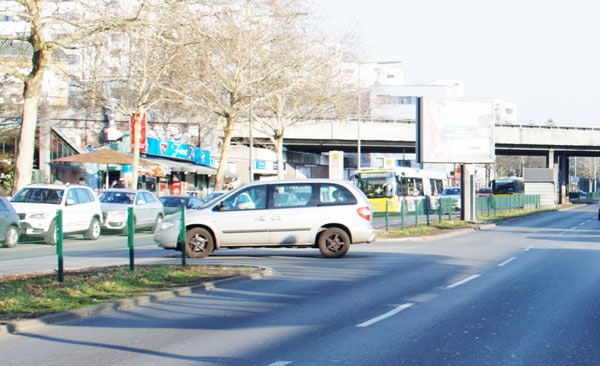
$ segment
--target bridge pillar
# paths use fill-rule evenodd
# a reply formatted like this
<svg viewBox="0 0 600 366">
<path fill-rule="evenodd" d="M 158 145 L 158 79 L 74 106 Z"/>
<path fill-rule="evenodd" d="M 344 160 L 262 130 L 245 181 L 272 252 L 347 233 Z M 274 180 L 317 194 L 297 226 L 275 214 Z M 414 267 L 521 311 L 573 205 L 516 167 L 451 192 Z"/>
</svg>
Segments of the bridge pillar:
<svg viewBox="0 0 600 366">
<path fill-rule="evenodd" d="M 555 158 L 554 149 L 549 149 L 547 154 L 546 157 L 546 168 L 550 169 L 555 168 L 555 162 L 556 164 Z"/>
<path fill-rule="evenodd" d="M 566 198 L 567 193 L 567 189 L 569 178 L 569 162 L 568 157 L 566 153 L 561 153 L 558 157 L 558 163 L 559 167 L 558 171 L 559 191 L 559 199 L 558 203 L 561 204 L 568 202 Z"/>
</svg>

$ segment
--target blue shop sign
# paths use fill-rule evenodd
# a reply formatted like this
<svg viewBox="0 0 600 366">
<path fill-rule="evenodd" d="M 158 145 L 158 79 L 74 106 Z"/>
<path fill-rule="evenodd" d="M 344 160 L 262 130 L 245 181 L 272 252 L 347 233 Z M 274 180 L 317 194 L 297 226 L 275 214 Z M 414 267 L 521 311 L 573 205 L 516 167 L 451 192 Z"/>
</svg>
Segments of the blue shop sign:
<svg viewBox="0 0 600 366">
<path fill-rule="evenodd" d="M 160 140 L 148 137 L 147 142 L 148 145 L 146 154 L 157 156 L 190 161 L 198 164 L 210 166 L 210 151 L 201 149 L 190 145 L 171 141 Z"/>
</svg>

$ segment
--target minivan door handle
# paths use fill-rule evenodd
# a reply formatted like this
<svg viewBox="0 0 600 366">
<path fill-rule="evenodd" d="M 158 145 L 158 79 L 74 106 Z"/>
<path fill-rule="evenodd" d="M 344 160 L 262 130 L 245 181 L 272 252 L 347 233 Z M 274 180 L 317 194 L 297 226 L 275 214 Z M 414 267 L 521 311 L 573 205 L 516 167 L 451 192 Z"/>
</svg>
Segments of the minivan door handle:
<svg viewBox="0 0 600 366">
<path fill-rule="evenodd" d="M 260 222 L 266 221 L 266 218 L 263 216 L 258 216 L 260 217 L 256 217 L 255 220 L 256 221 L 262 221 Z"/>
<path fill-rule="evenodd" d="M 271 221 L 280 221 L 282 220 L 281 216 L 272 216 L 271 219 Z"/>
</svg>

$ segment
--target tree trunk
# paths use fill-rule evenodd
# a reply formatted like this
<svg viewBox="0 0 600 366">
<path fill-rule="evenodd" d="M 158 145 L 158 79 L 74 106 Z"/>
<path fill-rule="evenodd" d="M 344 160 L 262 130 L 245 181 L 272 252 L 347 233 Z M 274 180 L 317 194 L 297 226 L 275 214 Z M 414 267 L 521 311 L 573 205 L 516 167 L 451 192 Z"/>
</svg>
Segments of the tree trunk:
<svg viewBox="0 0 600 366">
<path fill-rule="evenodd" d="M 277 136 L 275 146 L 276 150 L 277 168 L 277 175 L 280 180 L 285 178 L 284 164 L 283 157 L 283 134 L 281 134 Z"/>
<path fill-rule="evenodd" d="M 226 125 L 224 131 L 223 142 L 221 151 L 221 155 L 219 167 L 218 167 L 215 179 L 215 190 L 222 190 L 224 185 L 224 178 L 228 163 L 228 154 L 234 127 L 234 118 L 231 116 L 227 116 L 227 120 Z"/>
<path fill-rule="evenodd" d="M 19 139 L 18 150 L 15 166 L 14 192 L 31 183 L 34 152 L 35 148 L 35 135 L 37 124 L 38 112 L 38 108 L 41 92 L 41 75 L 29 79 L 25 84 L 22 123 Z"/>
</svg>

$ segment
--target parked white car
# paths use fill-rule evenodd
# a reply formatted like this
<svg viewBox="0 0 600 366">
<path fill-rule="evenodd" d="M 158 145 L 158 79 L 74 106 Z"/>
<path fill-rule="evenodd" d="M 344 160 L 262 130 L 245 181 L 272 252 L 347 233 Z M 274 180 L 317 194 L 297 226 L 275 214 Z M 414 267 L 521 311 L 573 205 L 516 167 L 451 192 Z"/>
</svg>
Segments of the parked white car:
<svg viewBox="0 0 600 366">
<path fill-rule="evenodd" d="M 125 189 L 113 188 L 103 191 L 99 197 L 101 204 L 104 221 L 102 228 L 111 231 L 117 231 L 123 234 L 128 234 L 128 209 L 133 208 L 135 230 L 147 228 L 154 231 L 163 219 L 165 215 L 162 204 L 154 194 L 147 190 Z"/>
<path fill-rule="evenodd" d="M 55 245 L 57 241 L 57 232 L 56 219 L 57 213 L 60 209 L 62 213 L 63 234 L 82 233 L 85 239 L 94 240 L 99 239 L 102 220 L 102 213 L 100 203 L 97 196 L 89 187 L 75 184 L 31 184 L 18 191 L 11 199 L 11 203 L 18 214 L 21 234 L 32 236 L 42 236 L 47 244 Z"/>
<path fill-rule="evenodd" d="M 440 196 L 442 200 L 450 199 L 451 200 L 452 208 L 455 210 L 461 210 L 461 188 L 459 187 L 448 187 L 443 190 Z"/>
<path fill-rule="evenodd" d="M 213 250 L 226 247 L 312 247 L 319 248 L 323 256 L 332 258 L 345 256 L 351 244 L 373 242 L 377 234 L 372 225 L 372 208 L 366 196 L 352 184 L 346 181 L 336 181 L 324 179 L 304 179 L 261 182 L 251 183 L 225 194 L 218 199 L 207 203 L 199 209 L 186 211 L 185 250 L 187 256 L 193 258 L 202 258 L 210 255 Z M 178 239 L 180 231 L 181 214 L 173 214 L 163 221 L 155 233 L 154 239 L 160 247 L 182 251 Z"/>
</svg>

